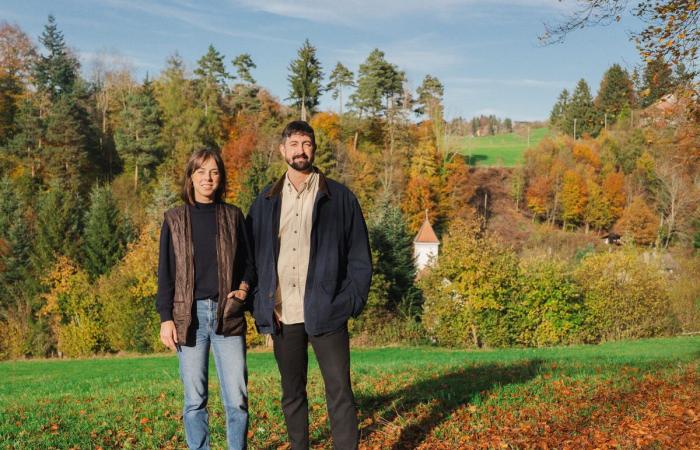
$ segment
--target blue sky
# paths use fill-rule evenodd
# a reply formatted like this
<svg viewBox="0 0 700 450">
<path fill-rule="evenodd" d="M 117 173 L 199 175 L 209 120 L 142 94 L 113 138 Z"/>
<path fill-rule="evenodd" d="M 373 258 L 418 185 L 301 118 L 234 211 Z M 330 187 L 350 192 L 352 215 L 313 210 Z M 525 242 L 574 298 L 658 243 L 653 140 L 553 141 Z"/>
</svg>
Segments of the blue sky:
<svg viewBox="0 0 700 450">
<path fill-rule="evenodd" d="M 519 120 L 547 119 L 552 105 L 562 88 L 572 89 L 579 78 L 586 78 L 595 94 L 604 70 L 615 62 L 631 71 L 640 61 L 635 46 L 628 40 L 628 31 L 641 26 L 635 19 L 626 17 L 616 26 L 585 29 L 572 34 L 564 44 L 542 47 L 536 38 L 543 32 L 543 22 L 555 22 L 575 6 L 575 1 L 539 0 L 251 0 L 4 0 L 0 5 L 0 19 L 17 24 L 35 40 L 41 32 L 49 14 L 53 14 L 68 43 L 79 55 L 87 73 L 97 54 L 116 54 L 129 61 L 138 77 L 158 74 L 169 56 L 177 50 L 192 69 L 211 43 L 224 55 L 231 71 L 230 60 L 240 53 L 250 53 L 258 67 L 252 72 L 258 83 L 283 100 L 287 97 L 287 66 L 306 37 L 316 46 L 326 76 L 339 60 L 356 73 L 359 65 L 375 46 L 384 51 L 388 60 L 406 71 L 410 86 L 415 89 L 427 73 L 436 76 L 445 84 L 445 104 L 448 117 L 494 114 Z M 321 104 L 323 109 L 337 109 L 337 104 L 326 93 Z"/>
</svg>

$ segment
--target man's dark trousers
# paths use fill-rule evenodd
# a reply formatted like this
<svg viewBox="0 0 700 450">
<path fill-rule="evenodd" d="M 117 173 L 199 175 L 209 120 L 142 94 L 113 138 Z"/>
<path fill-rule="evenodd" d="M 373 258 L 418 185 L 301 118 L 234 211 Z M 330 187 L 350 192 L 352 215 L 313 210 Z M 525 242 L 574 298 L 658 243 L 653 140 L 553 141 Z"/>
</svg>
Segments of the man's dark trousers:
<svg viewBox="0 0 700 450">
<path fill-rule="evenodd" d="M 339 450 L 356 449 L 358 445 L 358 424 L 356 408 L 350 380 L 350 371 L 349 334 L 346 326 L 336 331 L 316 336 L 307 335 L 303 323 L 290 325 L 281 324 L 280 334 L 273 335 L 274 353 L 281 376 L 282 392 L 282 407 L 292 449 L 309 449 L 308 402 L 306 389 L 307 379 L 308 357 L 307 348 L 310 341 L 314 350 L 324 381 L 328 412 L 330 419 L 334 448 Z"/>
</svg>

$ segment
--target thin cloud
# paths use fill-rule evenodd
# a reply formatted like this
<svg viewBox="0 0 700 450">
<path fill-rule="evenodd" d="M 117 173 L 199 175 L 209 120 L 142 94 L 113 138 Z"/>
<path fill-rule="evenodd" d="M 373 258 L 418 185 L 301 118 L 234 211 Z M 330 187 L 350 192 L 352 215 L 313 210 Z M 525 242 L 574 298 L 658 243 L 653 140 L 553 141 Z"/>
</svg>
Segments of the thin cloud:
<svg viewBox="0 0 700 450">
<path fill-rule="evenodd" d="M 521 87 L 548 88 L 562 88 L 572 86 L 574 83 L 570 81 L 560 80 L 545 80 L 525 78 L 506 79 L 488 78 L 457 77 L 455 78 L 448 78 L 444 81 L 449 84 L 460 85 L 485 85 L 498 86 Z"/>
<path fill-rule="evenodd" d="M 256 33 L 243 30 L 232 30 L 231 27 L 215 25 L 215 22 L 221 20 L 221 16 L 209 13 L 210 9 L 204 10 L 194 3 L 180 1 L 175 4 L 165 5 L 154 2 L 144 2 L 133 0 L 99 0 L 104 4 L 119 9 L 126 9 L 146 13 L 154 16 L 171 18 L 202 30 L 230 37 L 252 39 L 270 42 L 277 42 L 290 43 L 292 41 L 274 36 Z"/>
<path fill-rule="evenodd" d="M 233 2 L 250 10 L 262 12 L 284 17 L 307 20 L 312 22 L 341 24 L 347 26 L 359 26 L 364 21 L 373 21 L 419 14 L 440 19 L 454 19 L 456 15 L 464 17 L 484 13 L 475 10 L 476 7 L 491 8 L 495 6 L 502 7 L 535 8 L 540 10 L 549 9 L 555 11 L 572 10 L 571 2 L 560 2 L 552 0 L 435 0 L 428 2 L 421 0 L 341 0 L 267 0 L 263 2 L 256 0 L 230 0 Z"/>
</svg>

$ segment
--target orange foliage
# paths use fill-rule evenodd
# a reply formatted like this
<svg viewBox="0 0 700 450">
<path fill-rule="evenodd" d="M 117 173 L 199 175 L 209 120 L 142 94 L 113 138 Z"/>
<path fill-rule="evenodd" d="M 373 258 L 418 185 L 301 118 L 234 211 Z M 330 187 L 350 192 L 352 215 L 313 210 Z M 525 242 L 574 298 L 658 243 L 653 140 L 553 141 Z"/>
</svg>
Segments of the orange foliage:
<svg viewBox="0 0 700 450">
<path fill-rule="evenodd" d="M 545 216 L 551 207 L 551 199 L 553 194 L 551 181 L 549 177 L 540 175 L 533 178 L 528 187 L 527 186 L 526 197 L 527 204 L 536 216 Z"/>
<path fill-rule="evenodd" d="M 611 213 L 616 220 L 621 215 L 626 203 L 626 195 L 624 186 L 625 180 L 624 174 L 620 172 L 610 172 L 605 177 L 602 183 L 603 195 L 610 205 Z"/>
<path fill-rule="evenodd" d="M 631 237 L 638 245 L 649 245 L 655 242 L 657 238 L 659 226 L 659 219 L 647 204 L 642 196 L 636 196 L 633 200 L 629 207 L 625 209 L 615 228 L 624 234 Z"/>
<path fill-rule="evenodd" d="M 401 207 L 406 217 L 408 227 L 411 232 L 416 233 L 425 219 L 425 211 L 428 210 L 428 216 L 431 223 L 434 223 L 437 216 L 437 207 L 429 180 L 421 176 L 412 174 L 407 184 Z"/>
<path fill-rule="evenodd" d="M 579 173 L 573 170 L 567 170 L 564 175 L 561 194 L 562 210 L 562 215 L 565 222 L 577 223 L 582 220 L 587 202 L 587 189 L 585 181 Z"/>
<path fill-rule="evenodd" d="M 234 202 L 240 190 L 247 171 L 250 167 L 251 163 L 251 155 L 257 143 L 258 139 L 257 131 L 254 125 L 248 125 L 254 121 L 249 119 L 244 115 L 241 115 L 234 120 L 227 129 L 227 140 L 221 150 L 222 157 L 227 170 L 228 186 L 228 190 L 227 197 L 231 197 Z"/>
<path fill-rule="evenodd" d="M 322 132 L 324 134 L 332 141 L 336 141 L 340 139 L 341 131 L 340 119 L 337 114 L 330 112 L 322 112 L 314 115 L 310 122 L 310 124 L 316 133 Z"/>
<path fill-rule="evenodd" d="M 590 165 L 597 170 L 599 170 L 601 166 L 601 161 L 598 149 L 595 146 L 595 141 L 577 141 L 573 147 L 572 153 L 574 157 L 578 162 L 582 162 Z"/>
<path fill-rule="evenodd" d="M 448 162 L 445 167 L 447 174 L 446 181 L 442 189 L 440 200 L 440 214 L 450 222 L 456 219 L 461 219 L 466 220 L 474 216 L 474 211 L 468 202 L 475 192 L 475 186 L 469 182 L 469 167 L 462 157 L 455 157 L 452 161 Z"/>
</svg>

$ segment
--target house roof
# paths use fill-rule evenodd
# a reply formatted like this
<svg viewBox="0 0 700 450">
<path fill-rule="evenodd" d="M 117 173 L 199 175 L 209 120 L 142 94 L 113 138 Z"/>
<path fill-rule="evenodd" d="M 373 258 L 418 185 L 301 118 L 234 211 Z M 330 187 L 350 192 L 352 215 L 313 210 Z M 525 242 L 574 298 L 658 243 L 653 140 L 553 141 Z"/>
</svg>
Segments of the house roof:
<svg viewBox="0 0 700 450">
<path fill-rule="evenodd" d="M 414 243 L 435 243 L 439 244 L 439 241 L 426 215 L 426 219 L 421 226 L 414 240 Z"/>
</svg>

